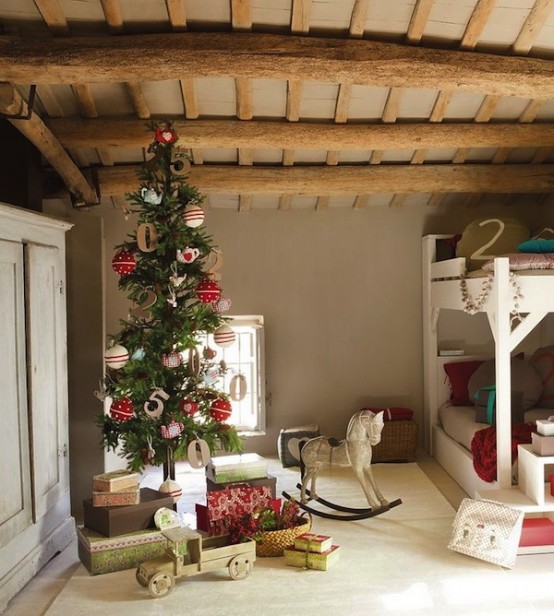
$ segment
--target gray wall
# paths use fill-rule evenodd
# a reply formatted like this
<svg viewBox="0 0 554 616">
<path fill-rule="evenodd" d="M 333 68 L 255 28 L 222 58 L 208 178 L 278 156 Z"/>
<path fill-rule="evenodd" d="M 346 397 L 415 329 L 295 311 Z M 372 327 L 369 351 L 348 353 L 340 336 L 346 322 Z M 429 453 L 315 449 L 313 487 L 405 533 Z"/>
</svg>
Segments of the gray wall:
<svg viewBox="0 0 554 616">
<path fill-rule="evenodd" d="M 467 208 L 454 198 L 440 208 L 429 208 L 420 197 L 411 197 L 402 207 L 376 206 L 360 211 L 333 208 L 325 212 L 302 210 L 286 212 L 255 210 L 243 214 L 222 209 L 207 210 L 206 227 L 223 253 L 222 287 L 233 302 L 233 314 L 263 314 L 266 324 L 267 435 L 246 440 L 246 450 L 276 456 L 279 429 L 305 423 L 318 423 L 324 435 L 343 437 L 349 417 L 363 405 L 412 407 L 422 427 L 421 237 L 428 233 L 456 233 L 477 217 L 493 215 L 519 217 L 535 231 L 554 222 L 550 207 L 529 205 L 523 197 L 510 206 L 496 205 L 493 197 L 477 208 Z M 92 475 L 103 470 L 104 458 L 94 418 L 102 407 L 92 393 L 98 386 L 107 334 L 117 331 L 119 319 L 127 316 L 128 300 L 117 288 L 117 276 L 110 267 L 115 245 L 121 243 L 137 223 L 108 204 L 85 211 L 72 211 L 67 203 L 49 202 L 46 213 L 71 220 L 76 226 L 68 235 L 68 306 L 70 405 L 71 486 L 74 514 L 80 516 L 82 499 L 90 496 Z"/>
</svg>

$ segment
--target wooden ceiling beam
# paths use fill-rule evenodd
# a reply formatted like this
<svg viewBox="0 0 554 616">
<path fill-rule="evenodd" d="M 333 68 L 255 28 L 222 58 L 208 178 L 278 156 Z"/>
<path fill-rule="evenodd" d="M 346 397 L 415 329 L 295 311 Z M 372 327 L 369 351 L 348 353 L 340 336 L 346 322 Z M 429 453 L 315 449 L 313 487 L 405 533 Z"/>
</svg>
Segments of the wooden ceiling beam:
<svg viewBox="0 0 554 616">
<path fill-rule="evenodd" d="M 22 133 L 41 153 L 48 162 L 57 172 L 64 182 L 68 190 L 80 200 L 92 205 L 99 201 L 95 191 L 89 184 L 81 172 L 51 132 L 45 125 L 38 115 L 33 112 L 29 119 L 9 119 L 10 123 Z M 11 115 L 28 113 L 28 107 L 12 84 L 2 83 L 0 87 L 0 112 Z"/>
<path fill-rule="evenodd" d="M 466 123 L 462 124 L 440 123 L 410 124 L 400 123 L 384 125 L 380 124 L 359 124 L 261 121 L 255 120 L 244 122 L 236 120 L 175 120 L 173 126 L 180 138 L 180 144 L 185 147 L 202 148 L 263 148 L 345 150 L 373 149 L 388 150 L 392 149 L 437 148 L 547 147 L 554 146 L 554 123 Z M 115 147 L 148 147 L 152 136 L 141 120 L 117 119 L 110 118 L 89 120 L 85 119 L 54 118 L 44 120 L 63 146 L 76 148 Z"/>
<path fill-rule="evenodd" d="M 193 167 L 188 180 L 204 194 L 297 194 L 317 196 L 331 196 L 388 193 L 429 193 L 433 192 L 480 193 L 541 193 L 554 191 L 554 164 L 531 165 L 527 164 L 498 165 L 467 164 L 461 165 L 443 164 L 430 165 L 326 166 L 263 167 L 202 165 Z M 99 187 L 104 198 L 136 190 L 139 165 L 98 168 Z M 62 195 L 51 193 L 44 198 L 58 197 Z"/>
<path fill-rule="evenodd" d="M 554 96 L 554 65 L 551 61 L 534 58 L 509 57 L 473 52 L 448 51 L 390 43 L 352 39 L 337 39 L 252 33 L 172 33 L 168 34 L 92 37 L 66 37 L 46 40 L 9 36 L 0 36 L 0 80 L 18 83 L 74 84 L 96 82 L 101 83 L 217 76 L 265 79 L 294 79 L 391 87 L 414 87 L 532 98 L 549 98 Z"/>
</svg>

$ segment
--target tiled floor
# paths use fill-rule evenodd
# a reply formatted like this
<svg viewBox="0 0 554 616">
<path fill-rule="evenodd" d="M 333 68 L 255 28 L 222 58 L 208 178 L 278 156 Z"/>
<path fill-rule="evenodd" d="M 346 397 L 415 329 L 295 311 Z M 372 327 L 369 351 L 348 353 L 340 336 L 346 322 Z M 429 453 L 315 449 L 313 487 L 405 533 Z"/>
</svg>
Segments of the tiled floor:
<svg viewBox="0 0 554 616">
<path fill-rule="evenodd" d="M 51 604 L 80 564 L 78 559 L 76 541 L 73 541 L 64 551 L 49 562 L 22 590 L 17 596 L 12 599 L 4 616 L 40 616 L 46 613 Z M 417 461 L 420 467 L 433 482 L 456 510 L 462 498 L 468 496 L 432 458 L 423 453 L 418 456 Z"/>
</svg>

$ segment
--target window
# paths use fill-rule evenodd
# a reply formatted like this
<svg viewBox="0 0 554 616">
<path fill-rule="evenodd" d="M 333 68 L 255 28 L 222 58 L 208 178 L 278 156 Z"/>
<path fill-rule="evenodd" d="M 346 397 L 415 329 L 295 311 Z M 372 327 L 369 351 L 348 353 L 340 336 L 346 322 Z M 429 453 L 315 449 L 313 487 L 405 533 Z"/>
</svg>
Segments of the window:
<svg viewBox="0 0 554 616">
<path fill-rule="evenodd" d="M 224 375 L 219 377 L 216 387 L 228 393 L 232 385 L 237 385 L 238 379 L 244 377 L 246 388 L 246 395 L 240 400 L 231 400 L 232 406 L 232 413 L 229 423 L 235 426 L 241 435 L 245 436 L 265 433 L 265 378 L 264 355 L 264 333 L 263 316 L 232 316 L 228 322 L 236 334 L 236 340 L 231 346 L 224 348 L 218 346 L 214 343 L 212 334 L 208 336 L 208 345 L 217 352 L 214 362 L 224 360 L 227 369 Z M 238 378 L 232 383 L 234 376 Z"/>
</svg>

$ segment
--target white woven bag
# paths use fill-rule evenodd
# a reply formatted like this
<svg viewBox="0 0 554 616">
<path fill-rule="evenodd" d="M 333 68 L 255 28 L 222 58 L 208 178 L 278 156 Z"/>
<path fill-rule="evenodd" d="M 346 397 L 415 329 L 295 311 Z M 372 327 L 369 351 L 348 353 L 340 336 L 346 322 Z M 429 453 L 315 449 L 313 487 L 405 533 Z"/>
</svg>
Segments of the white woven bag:
<svg viewBox="0 0 554 616">
<path fill-rule="evenodd" d="M 514 565 L 520 540 L 524 516 L 523 512 L 494 501 L 465 498 L 461 503 L 453 523 L 453 533 L 447 548 L 463 554 L 511 569 Z"/>
</svg>

